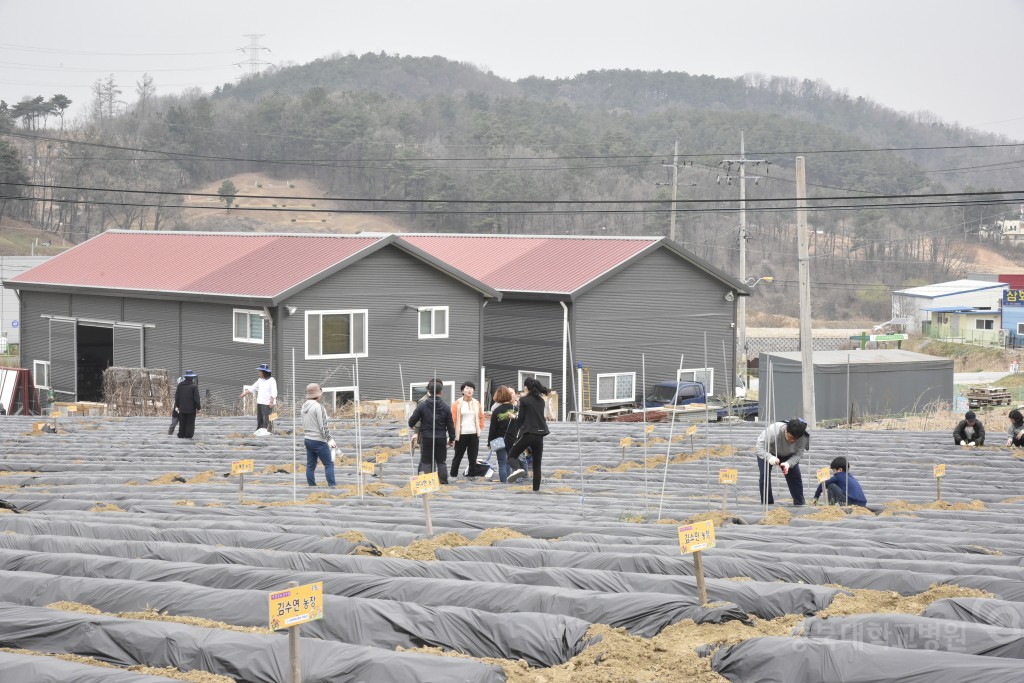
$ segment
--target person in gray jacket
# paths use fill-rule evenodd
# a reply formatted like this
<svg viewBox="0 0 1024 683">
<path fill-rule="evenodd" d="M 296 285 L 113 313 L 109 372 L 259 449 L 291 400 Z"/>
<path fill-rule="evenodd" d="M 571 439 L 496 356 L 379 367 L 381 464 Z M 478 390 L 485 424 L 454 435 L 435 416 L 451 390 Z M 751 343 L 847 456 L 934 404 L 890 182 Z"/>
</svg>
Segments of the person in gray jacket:
<svg viewBox="0 0 1024 683">
<path fill-rule="evenodd" d="M 793 505 L 805 505 L 805 500 L 799 463 L 804 453 L 809 447 L 809 436 L 806 423 L 801 419 L 793 419 L 786 422 L 773 422 L 758 437 L 755 449 L 758 460 L 761 503 L 775 504 L 771 482 L 771 471 L 774 466 L 779 466 L 785 478 L 793 500 Z"/>
<path fill-rule="evenodd" d="M 328 415 L 326 409 L 320 400 L 323 392 L 319 384 L 311 383 L 306 386 L 306 399 L 301 410 L 304 439 L 307 457 L 306 470 L 306 478 L 308 486 L 315 487 L 315 470 L 318 460 L 323 463 L 327 483 L 330 488 L 336 487 L 334 467 L 331 450 L 337 447 L 327 425 Z"/>
</svg>

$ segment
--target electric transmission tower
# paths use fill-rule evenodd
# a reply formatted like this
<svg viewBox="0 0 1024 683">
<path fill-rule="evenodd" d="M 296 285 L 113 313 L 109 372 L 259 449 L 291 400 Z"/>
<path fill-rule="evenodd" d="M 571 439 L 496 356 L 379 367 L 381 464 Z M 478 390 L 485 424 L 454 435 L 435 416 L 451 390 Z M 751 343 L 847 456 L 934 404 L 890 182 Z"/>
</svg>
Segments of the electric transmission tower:
<svg viewBox="0 0 1024 683">
<path fill-rule="evenodd" d="M 248 60 L 234 64 L 242 68 L 248 68 L 248 76 L 253 77 L 260 75 L 261 71 L 264 66 L 271 66 L 272 62 L 262 61 L 262 51 L 270 52 L 270 48 L 262 47 L 259 42 L 264 34 L 245 34 L 250 41 L 248 46 L 237 48 L 248 56 Z"/>
</svg>

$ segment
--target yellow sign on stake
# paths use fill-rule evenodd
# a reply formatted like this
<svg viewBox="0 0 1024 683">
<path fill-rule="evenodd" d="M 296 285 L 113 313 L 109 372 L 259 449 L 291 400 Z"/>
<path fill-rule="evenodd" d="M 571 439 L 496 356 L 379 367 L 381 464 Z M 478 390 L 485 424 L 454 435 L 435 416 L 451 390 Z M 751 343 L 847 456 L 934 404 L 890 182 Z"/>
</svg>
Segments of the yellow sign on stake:
<svg viewBox="0 0 1024 683">
<path fill-rule="evenodd" d="M 420 495 L 440 490 L 440 483 L 438 475 L 435 471 L 416 476 L 411 478 L 411 487 L 413 495 Z"/>
<path fill-rule="evenodd" d="M 714 526 L 712 521 L 708 520 L 688 525 L 678 527 L 679 541 L 681 554 L 685 554 L 716 547 L 715 537 Z"/>
<path fill-rule="evenodd" d="M 945 476 L 946 472 L 946 468 L 945 464 L 938 464 L 933 466 L 933 474 L 935 478 L 940 478 Z"/>
<path fill-rule="evenodd" d="M 399 431 L 399 436 L 403 438 L 408 436 L 409 434 L 409 429 L 407 428 L 401 428 Z"/>
<path fill-rule="evenodd" d="M 818 483 L 821 483 L 827 480 L 831 477 L 831 471 L 829 467 L 824 467 L 817 470 L 816 475 Z"/>
<path fill-rule="evenodd" d="M 736 484 L 738 480 L 738 472 L 736 469 L 724 468 L 720 469 L 719 480 L 721 484 Z"/>
<path fill-rule="evenodd" d="M 254 460 L 250 459 L 234 461 L 231 464 L 231 475 L 238 475 L 246 473 L 254 473 Z"/>
<path fill-rule="evenodd" d="M 53 418 L 55 419 L 60 417 L 61 415 L 59 411 L 54 411 L 50 413 L 49 417 Z"/>
<path fill-rule="evenodd" d="M 655 425 L 651 424 L 652 425 L 648 425 L 645 429 L 645 433 L 648 434 L 652 433 L 655 429 Z"/>
<path fill-rule="evenodd" d="M 321 581 L 269 594 L 269 626 L 272 631 L 295 626 L 309 621 L 322 619 L 324 614 L 323 601 L 323 582 Z"/>
<path fill-rule="evenodd" d="M 369 461 L 363 461 L 361 464 L 361 473 L 371 475 L 374 473 L 375 466 L 373 462 Z"/>
<path fill-rule="evenodd" d="M 277 412 L 273 412 L 268 415 L 268 420 L 272 422 L 278 419 L 279 416 Z"/>
<path fill-rule="evenodd" d="M 686 433 L 687 436 L 693 436 L 698 430 L 698 426 L 696 425 L 691 425 L 693 426 L 689 427 Z"/>
<path fill-rule="evenodd" d="M 78 411 L 78 407 L 75 405 L 70 405 L 66 407 L 66 408 L 69 413 Z"/>
<path fill-rule="evenodd" d="M 632 447 L 633 443 L 631 438 L 627 436 L 628 437 L 623 437 L 620 441 L 619 446 L 623 448 Z"/>
</svg>

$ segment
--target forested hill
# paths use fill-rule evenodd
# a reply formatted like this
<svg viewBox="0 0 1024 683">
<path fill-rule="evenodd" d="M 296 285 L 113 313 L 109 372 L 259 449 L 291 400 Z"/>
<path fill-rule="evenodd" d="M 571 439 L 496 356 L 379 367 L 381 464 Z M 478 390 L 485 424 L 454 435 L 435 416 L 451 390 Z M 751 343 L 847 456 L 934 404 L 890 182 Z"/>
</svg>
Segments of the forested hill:
<svg viewBox="0 0 1024 683">
<path fill-rule="evenodd" d="M 470 65 L 444 59 L 370 54 L 334 57 L 280 69 L 204 92 L 159 96 L 159 82 L 123 87 L 109 79 L 97 83 L 88 119 L 68 125 L 47 109 L 50 93 L 0 112 L 0 133 L 6 126 L 34 184 L 103 190 L 33 188 L 37 201 L 9 203 L 40 227 L 77 240 L 106 228 L 289 229 L 304 223 L 235 205 L 230 211 L 178 209 L 189 192 L 248 173 L 307 183 L 321 191 L 320 209 L 382 214 L 405 230 L 586 234 L 669 234 L 673 141 L 679 142 L 677 236 L 683 246 L 735 274 L 738 250 L 737 179 L 740 133 L 745 135 L 747 157 L 771 163 L 748 164 L 748 274 L 778 276 L 768 299 L 784 313 L 792 307 L 794 156 L 805 155 L 810 196 L 903 195 L 947 190 L 1024 188 L 1020 147 L 997 146 L 1006 140 L 938 121 L 931 115 L 901 113 L 814 82 L 754 75 L 733 79 L 673 72 L 595 71 L 564 79 L 528 78 L 512 82 Z M 851 198 L 841 208 L 813 212 L 815 266 L 823 284 L 822 315 L 835 318 L 851 312 L 882 318 L 892 286 L 956 277 L 964 270 L 957 244 L 1017 207 L 958 201 L 927 208 L 889 208 L 890 199 L 870 201 L 859 209 Z"/>
</svg>

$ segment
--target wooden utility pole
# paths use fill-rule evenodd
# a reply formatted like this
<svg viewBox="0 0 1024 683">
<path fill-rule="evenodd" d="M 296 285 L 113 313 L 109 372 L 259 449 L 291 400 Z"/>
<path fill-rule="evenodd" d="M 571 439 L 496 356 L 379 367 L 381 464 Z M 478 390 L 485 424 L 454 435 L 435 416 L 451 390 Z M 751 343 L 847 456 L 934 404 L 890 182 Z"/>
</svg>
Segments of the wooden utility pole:
<svg viewBox="0 0 1024 683">
<path fill-rule="evenodd" d="M 811 301 L 809 248 L 810 238 L 807 218 L 806 193 L 806 174 L 804 157 L 796 157 L 797 226 L 799 247 L 798 258 L 799 294 L 799 323 L 802 372 L 803 417 L 810 429 L 815 427 L 814 375 Z"/>
</svg>

